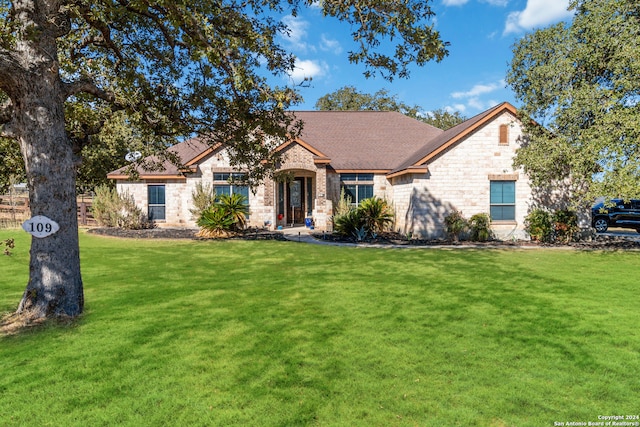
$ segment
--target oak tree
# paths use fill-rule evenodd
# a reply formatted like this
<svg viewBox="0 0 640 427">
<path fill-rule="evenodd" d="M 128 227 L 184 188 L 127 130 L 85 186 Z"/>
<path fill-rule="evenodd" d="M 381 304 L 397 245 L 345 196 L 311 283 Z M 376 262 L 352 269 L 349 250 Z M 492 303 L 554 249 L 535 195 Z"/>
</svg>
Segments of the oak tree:
<svg viewBox="0 0 640 427">
<path fill-rule="evenodd" d="M 409 116 L 414 117 L 419 113 L 420 107 L 416 105 L 412 106 L 399 101 L 397 95 L 392 95 L 385 89 L 381 89 L 374 94 L 359 92 L 354 86 L 346 86 L 319 98 L 315 105 L 315 109 L 323 111 L 397 111 Z"/>
<path fill-rule="evenodd" d="M 419 116 L 418 119 L 440 129 L 445 130 L 449 129 L 467 120 L 468 119 L 458 111 L 451 112 L 445 109 L 441 108 L 426 113 Z"/>
<path fill-rule="evenodd" d="M 128 123 L 145 143 L 165 146 L 196 133 L 228 147 L 233 164 L 248 166 L 252 180 L 266 176 L 275 164 L 273 141 L 296 134 L 300 128 L 287 109 L 301 99 L 295 88 L 272 85 L 269 78 L 291 72 L 296 59 L 279 44 L 278 37 L 290 31 L 278 15 L 297 14 L 304 7 L 319 7 L 325 15 L 350 24 L 355 48 L 348 54 L 351 62 L 363 64 L 366 75 L 379 75 L 388 79 L 408 76 L 410 65 L 440 60 L 447 54 L 447 45 L 429 23 L 434 14 L 426 0 L 321 0 L 160 0 L 0 0 L 0 135 L 18 142 L 24 162 L 32 214 L 45 216 L 59 223 L 59 230 L 49 237 L 31 239 L 29 280 L 16 314 L 31 319 L 78 315 L 83 311 L 84 297 L 80 265 L 76 211 L 76 163 L 82 150 L 118 110 L 124 112 Z"/>
<path fill-rule="evenodd" d="M 547 191 L 564 186 L 576 205 L 590 204 L 597 196 L 635 198 L 640 196 L 640 9 L 634 0 L 609 0 L 597 1 L 575 0 L 570 4 L 576 14 L 570 23 L 560 23 L 527 35 L 516 44 L 507 80 L 522 104 L 521 109 L 523 116 L 534 119 L 537 124 L 525 119 L 529 138 L 517 154 L 516 163 L 523 166 L 536 186 Z"/>
</svg>

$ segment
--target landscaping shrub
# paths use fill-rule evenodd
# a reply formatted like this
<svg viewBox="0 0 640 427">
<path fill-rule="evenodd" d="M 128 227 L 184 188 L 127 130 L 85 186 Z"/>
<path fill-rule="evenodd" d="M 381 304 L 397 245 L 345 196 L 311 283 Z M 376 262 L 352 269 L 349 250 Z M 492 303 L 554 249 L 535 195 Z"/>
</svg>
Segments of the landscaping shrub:
<svg viewBox="0 0 640 427">
<path fill-rule="evenodd" d="M 353 206 L 351 197 L 346 195 L 344 188 L 341 189 L 339 200 L 334 202 L 333 229 L 335 233 L 344 236 L 352 236 L 356 230 L 358 230 L 362 225 L 359 216 L 355 211 L 355 207 Z"/>
<path fill-rule="evenodd" d="M 446 229 L 447 234 L 455 241 L 459 241 L 463 233 L 466 232 L 469 226 L 468 222 L 463 216 L 461 211 L 456 210 L 451 213 L 444 218 Z"/>
<path fill-rule="evenodd" d="M 230 195 L 223 194 L 216 197 L 216 204 L 233 220 L 232 227 L 233 231 L 242 231 L 246 226 L 246 216 L 250 213 L 246 202 L 246 198 L 241 194 L 235 193 Z"/>
<path fill-rule="evenodd" d="M 549 242 L 553 240 L 553 227 L 551 219 L 551 214 L 545 210 L 541 209 L 533 209 L 525 218 L 525 230 L 533 241 L 545 242 Z"/>
<path fill-rule="evenodd" d="M 192 196 L 193 208 L 189 210 L 192 215 L 192 218 L 196 220 L 201 217 L 202 213 L 209 208 L 215 203 L 216 194 L 211 185 L 207 184 L 205 186 L 202 182 L 198 182 L 196 186 L 194 191 L 192 191 Z"/>
<path fill-rule="evenodd" d="M 359 231 L 363 228 L 364 224 L 363 220 L 359 212 L 356 209 L 352 209 L 343 214 L 334 216 L 333 223 L 334 221 L 334 232 L 339 235 L 346 236 L 352 236 L 357 237 Z"/>
<path fill-rule="evenodd" d="M 390 228 L 393 223 L 394 218 L 394 214 L 391 207 L 386 200 L 374 196 L 374 197 L 362 200 L 356 209 L 348 203 L 350 199 L 344 196 L 344 191 L 341 194 L 341 200 L 338 204 L 337 214 L 333 218 L 335 233 L 344 236 L 353 236 L 359 241 L 364 240 L 368 236 L 375 238 L 378 234 Z"/>
<path fill-rule="evenodd" d="M 576 212 L 569 210 L 558 210 L 553 213 L 551 220 L 554 226 L 556 240 L 564 243 L 568 243 L 575 240 L 576 234 L 579 230 L 578 223 L 578 218 Z"/>
<path fill-rule="evenodd" d="M 491 223 L 491 219 L 489 215 L 485 213 L 479 213 L 472 216 L 468 222 L 469 226 L 470 234 L 470 240 L 474 241 L 483 242 L 492 239 Z"/>
<path fill-rule="evenodd" d="M 353 210 L 354 210 L 351 197 L 346 195 L 344 188 L 341 189 L 339 200 L 334 201 L 334 216 L 340 216 L 345 214 Z"/>
<path fill-rule="evenodd" d="M 394 214 L 392 208 L 386 200 L 374 196 L 374 197 L 363 200 L 360 204 L 357 209 L 363 223 L 365 230 L 372 235 L 378 234 L 390 228 L 394 220 Z"/>
<path fill-rule="evenodd" d="M 244 229 L 246 225 L 246 216 L 248 213 L 248 208 L 246 204 L 246 199 L 242 194 L 223 195 L 217 197 L 217 201 L 202 212 L 197 224 L 201 229 L 197 235 L 201 237 L 211 237 L 216 238 L 229 236 Z"/>
<path fill-rule="evenodd" d="M 535 209 L 529 213 L 525 219 L 525 229 L 529 234 L 532 240 L 536 241 L 553 243 L 554 242 L 568 243 L 575 240 L 576 234 L 579 231 L 577 214 L 573 211 L 569 210 L 556 210 L 552 214 L 542 209 Z"/>
<path fill-rule="evenodd" d="M 153 223 L 149 220 L 147 216 L 141 209 L 137 207 L 132 196 L 127 193 L 122 195 L 118 194 L 117 190 L 106 185 L 103 185 L 96 188 L 92 206 L 93 215 L 99 225 L 107 227 L 117 227 L 127 229 L 146 229 L 154 227 Z"/>
<path fill-rule="evenodd" d="M 118 213 L 120 210 L 120 198 L 116 190 L 105 185 L 96 187 L 95 191 L 95 195 L 92 202 L 92 209 L 93 215 L 98 224 L 102 226 L 112 227 L 116 227 Z"/>
<path fill-rule="evenodd" d="M 219 206 L 214 205 L 203 211 L 200 217 L 197 221 L 197 225 L 202 229 L 198 232 L 198 236 L 203 237 L 227 237 L 231 234 L 231 230 L 233 225 L 233 218 L 229 215 Z"/>
</svg>

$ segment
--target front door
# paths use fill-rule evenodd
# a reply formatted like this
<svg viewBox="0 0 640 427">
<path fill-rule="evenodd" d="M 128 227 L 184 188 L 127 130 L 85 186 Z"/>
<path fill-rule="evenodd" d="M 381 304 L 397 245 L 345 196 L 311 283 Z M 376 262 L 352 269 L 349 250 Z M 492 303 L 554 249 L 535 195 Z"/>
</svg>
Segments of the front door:
<svg viewBox="0 0 640 427">
<path fill-rule="evenodd" d="M 288 190 L 286 199 L 287 201 L 287 222 L 301 224 L 303 223 L 306 215 L 304 178 L 298 177 L 293 180 L 288 186 Z"/>
</svg>

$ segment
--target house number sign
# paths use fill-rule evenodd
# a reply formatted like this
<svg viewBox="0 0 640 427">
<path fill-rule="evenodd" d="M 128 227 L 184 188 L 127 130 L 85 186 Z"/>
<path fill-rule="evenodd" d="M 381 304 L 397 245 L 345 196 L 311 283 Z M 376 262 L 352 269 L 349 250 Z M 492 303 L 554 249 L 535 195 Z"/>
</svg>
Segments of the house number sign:
<svg viewBox="0 0 640 427">
<path fill-rule="evenodd" d="M 51 235 L 55 233 L 59 230 L 59 226 L 56 222 L 45 216 L 38 215 L 26 221 L 22 224 L 22 228 L 33 236 L 39 238 L 43 238 Z"/>
</svg>

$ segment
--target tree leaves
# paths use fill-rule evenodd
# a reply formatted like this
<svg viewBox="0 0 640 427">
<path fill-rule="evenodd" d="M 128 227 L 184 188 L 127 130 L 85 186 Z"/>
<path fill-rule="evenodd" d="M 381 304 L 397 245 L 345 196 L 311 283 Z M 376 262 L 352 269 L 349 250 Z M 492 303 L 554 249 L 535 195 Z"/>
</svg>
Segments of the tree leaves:
<svg viewBox="0 0 640 427">
<path fill-rule="evenodd" d="M 591 203 L 597 196 L 632 198 L 640 196 L 640 92 L 640 12 L 636 3 L 630 0 L 610 0 L 594 2 L 573 1 L 576 15 L 571 25 L 560 24 L 529 34 L 516 44 L 507 81 L 523 104 L 521 110 L 524 116 L 532 117 L 547 130 L 539 130 L 527 120 L 530 139 L 517 154 L 516 163 L 523 166 L 536 184 L 550 186 L 570 181 L 575 203 Z"/>
<path fill-rule="evenodd" d="M 424 114 L 421 107 L 417 105 L 411 106 L 402 102 L 397 99 L 397 95 L 391 95 L 387 90 L 382 89 L 373 94 L 369 94 L 360 92 L 353 86 L 345 86 L 318 99 L 315 105 L 315 109 L 327 111 L 396 111 L 408 116 L 425 122 L 440 129 L 446 130 L 466 120 L 459 112 L 451 113 L 441 109 L 432 111 Z"/>
<path fill-rule="evenodd" d="M 409 64 L 422 65 L 431 60 L 440 61 L 447 53 L 446 44 L 429 24 L 433 15 L 428 2 L 415 0 L 373 1 L 356 0 L 344 1 L 280 0 L 214 1 L 82 0 L 53 2 L 35 0 L 32 5 L 21 6 L 38 13 L 19 15 L 13 13 L 13 2 L 1 2 L 0 7 L 0 27 L 5 30 L 0 38 L 0 75 L 10 75 L 26 85 L 38 74 L 16 73 L 12 61 L 25 47 L 34 51 L 48 50 L 66 97 L 65 120 L 77 153 L 82 152 L 109 120 L 114 111 L 123 111 L 129 124 L 149 147 L 164 148 L 169 137 L 175 141 L 198 134 L 208 137 L 212 143 L 222 142 L 229 150 L 233 164 L 248 169 L 250 181 L 257 182 L 270 172 L 278 161 L 271 147 L 273 141 L 297 135 L 302 127 L 287 110 L 302 100 L 294 88 L 270 85 L 264 71 L 282 77 L 293 69 L 295 57 L 276 42 L 279 36 L 290 30 L 277 16 L 285 12 L 295 14 L 303 7 L 321 7 L 324 14 L 351 24 L 358 49 L 350 53 L 351 61 L 365 63 L 367 76 L 379 74 L 388 79 L 409 76 Z M 0 82 L 0 93 L 12 94 L 6 82 Z M 35 31 L 29 40 L 22 40 L 27 26 Z M 8 123 L 16 119 L 3 112 L 2 121 Z M 393 55 L 386 54 L 383 46 L 394 45 Z M 23 21 L 26 16 L 37 17 L 32 22 Z"/>
</svg>

